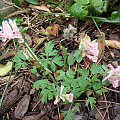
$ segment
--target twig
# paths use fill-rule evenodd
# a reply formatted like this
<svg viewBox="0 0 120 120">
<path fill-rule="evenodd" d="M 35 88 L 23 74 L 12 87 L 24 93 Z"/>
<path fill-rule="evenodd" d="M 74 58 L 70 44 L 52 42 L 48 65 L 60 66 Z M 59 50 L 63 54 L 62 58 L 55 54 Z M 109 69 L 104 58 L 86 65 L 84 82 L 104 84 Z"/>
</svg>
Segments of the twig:
<svg viewBox="0 0 120 120">
<path fill-rule="evenodd" d="M 40 99 L 33 108 L 32 111 L 34 111 L 34 110 L 41 101 Z"/>
<path fill-rule="evenodd" d="M 106 112 L 104 114 L 104 119 L 106 115 L 107 112 L 108 116 L 108 120 L 110 120 L 108 108 L 109 108 L 108 105 L 107 101 L 106 103 L 105 101 L 106 107 Z M 103 92 L 103 95 L 106 102 L 107 100 L 105 94 Z M 102 120 L 104 120 L 103 118 Z"/>
<path fill-rule="evenodd" d="M 99 100 L 95 102 L 100 103 L 106 103 L 113 104 L 120 105 L 120 103 L 108 101 L 99 101 Z M 85 102 L 87 100 L 74 100 L 77 102 Z"/>
<path fill-rule="evenodd" d="M 110 91 L 120 93 L 120 91 L 108 88 L 103 86 L 103 88 L 104 88 Z"/>
<path fill-rule="evenodd" d="M 104 120 L 104 118 L 99 109 L 94 105 L 96 109 L 102 118 Z"/>
<path fill-rule="evenodd" d="M 100 34 L 101 36 L 102 34 L 102 33 L 99 28 L 96 22 L 92 16 L 92 15 L 91 13 L 91 17 L 94 23 Z"/>
<path fill-rule="evenodd" d="M 64 105 L 64 103 L 60 104 L 58 106 L 54 107 L 46 112 L 44 114 L 37 118 L 37 120 L 38 120 L 42 119 L 45 115 L 51 111 L 52 111 L 57 108 Z"/>
<path fill-rule="evenodd" d="M 16 11 L 8 15 L 6 18 L 9 18 L 20 14 L 27 13 L 29 11 L 25 9 L 24 10 Z"/>
<path fill-rule="evenodd" d="M 8 81 L 7 81 L 4 91 L 0 100 L 0 108 L 1 108 L 4 97 L 7 90 L 8 86 L 10 82 L 10 80 L 12 73 L 12 68 L 11 70 Z"/>
<path fill-rule="evenodd" d="M 3 0 L 3 2 L 11 6 L 17 7 L 16 8 L 21 10 L 21 8 L 17 6 L 13 3 L 9 2 L 5 0 Z"/>
</svg>

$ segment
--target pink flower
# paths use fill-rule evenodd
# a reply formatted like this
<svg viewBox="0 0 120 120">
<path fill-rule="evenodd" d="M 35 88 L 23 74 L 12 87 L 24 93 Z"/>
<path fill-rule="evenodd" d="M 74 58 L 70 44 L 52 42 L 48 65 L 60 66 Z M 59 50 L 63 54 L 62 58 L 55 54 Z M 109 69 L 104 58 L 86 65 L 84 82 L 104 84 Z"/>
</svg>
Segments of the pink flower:
<svg viewBox="0 0 120 120">
<path fill-rule="evenodd" d="M 105 81 L 107 78 L 108 80 L 112 85 L 115 89 L 116 88 L 120 86 L 120 66 L 119 66 L 116 68 L 115 68 L 110 64 L 107 66 L 111 69 L 108 73 L 108 76 L 102 80 Z"/>
<path fill-rule="evenodd" d="M 23 43 L 24 41 L 24 39 L 23 39 L 21 34 L 20 33 L 15 21 L 14 19 L 13 22 L 10 18 L 8 22 L 7 20 L 2 22 L 2 26 L 0 28 L 0 38 L 2 38 L 2 41 L 5 42 L 8 40 L 14 39 L 17 38 L 19 43 Z"/>
<path fill-rule="evenodd" d="M 96 42 L 91 42 L 87 40 L 83 41 L 86 43 L 86 57 L 93 61 L 93 62 L 97 62 L 98 58 L 99 51 L 98 48 L 98 43 Z"/>
</svg>

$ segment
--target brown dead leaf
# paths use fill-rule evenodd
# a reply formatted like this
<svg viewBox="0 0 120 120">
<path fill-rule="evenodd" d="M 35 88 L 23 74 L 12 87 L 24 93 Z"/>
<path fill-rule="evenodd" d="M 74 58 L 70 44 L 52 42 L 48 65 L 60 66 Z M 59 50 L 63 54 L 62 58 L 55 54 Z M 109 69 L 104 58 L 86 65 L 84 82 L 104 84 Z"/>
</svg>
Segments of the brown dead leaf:
<svg viewBox="0 0 120 120">
<path fill-rule="evenodd" d="M 56 37 L 58 37 L 59 28 L 60 28 L 59 24 L 54 24 L 51 28 L 51 29 L 46 30 L 52 35 Z"/>
<path fill-rule="evenodd" d="M 39 6 L 33 5 L 29 5 L 29 7 L 34 9 L 41 10 L 46 12 L 50 12 L 49 8 L 44 5 Z"/>
<path fill-rule="evenodd" d="M 24 96 L 19 102 L 16 108 L 15 107 L 14 116 L 16 118 L 21 119 L 27 111 L 28 109 L 29 104 L 30 100 L 30 96 L 26 94 L 25 96 L 24 94 Z"/>
<path fill-rule="evenodd" d="M 16 89 L 10 92 L 11 93 L 6 94 L 3 102 L 3 107 L 4 105 L 8 107 L 9 106 L 10 106 L 17 97 L 18 93 L 18 91 Z"/>
<path fill-rule="evenodd" d="M 120 42 L 113 40 L 105 40 L 106 46 L 108 46 L 112 48 L 119 49 L 120 51 Z"/>
<path fill-rule="evenodd" d="M 19 15 L 19 14 L 28 13 L 28 9 L 22 9 L 24 10 L 16 11 L 12 13 L 5 17 L 8 18 L 9 18 Z"/>
<path fill-rule="evenodd" d="M 60 7 L 56 7 L 54 10 L 54 12 L 61 13 L 59 12 L 63 12 L 63 11 Z"/>
<path fill-rule="evenodd" d="M 2 84 L 8 81 L 9 77 L 10 76 L 3 76 L 5 77 L 0 77 L 0 84 Z M 13 81 L 15 76 L 16 75 L 11 75 L 11 77 L 10 81 Z"/>
<path fill-rule="evenodd" d="M 7 110 L 11 108 L 11 107 L 18 98 L 18 92 L 15 88 L 15 90 L 13 90 L 9 93 L 7 93 L 9 91 L 6 91 L 6 93 L 5 97 L 2 104 L 2 107 L 0 107 L 0 113 L 2 114 L 6 112 Z"/>
<path fill-rule="evenodd" d="M 46 117 L 41 118 L 43 119 L 38 119 L 44 114 L 41 113 L 37 115 L 26 116 L 21 119 L 24 120 L 48 120 L 44 118 Z"/>
<path fill-rule="evenodd" d="M 57 2 L 61 2 L 61 0 L 56 0 Z"/>
<path fill-rule="evenodd" d="M 105 111 L 100 110 L 100 111 L 95 114 L 95 116 L 96 120 L 107 120 L 106 117 L 108 116 L 105 115 L 104 117 Z"/>
<path fill-rule="evenodd" d="M 36 37 L 34 40 L 36 45 L 35 45 L 34 49 L 36 49 L 44 43 L 47 39 L 47 37 L 39 38 Z"/>
<path fill-rule="evenodd" d="M 102 58 L 104 53 L 105 47 L 105 34 L 103 32 L 102 35 L 99 35 L 97 40 L 98 44 L 99 53 L 98 58 L 98 63 Z"/>
<path fill-rule="evenodd" d="M 57 119 L 64 120 L 65 116 L 65 115 L 61 113 L 60 116 L 60 117 L 59 119 L 57 113 L 53 118 L 53 120 L 59 120 Z"/>
</svg>

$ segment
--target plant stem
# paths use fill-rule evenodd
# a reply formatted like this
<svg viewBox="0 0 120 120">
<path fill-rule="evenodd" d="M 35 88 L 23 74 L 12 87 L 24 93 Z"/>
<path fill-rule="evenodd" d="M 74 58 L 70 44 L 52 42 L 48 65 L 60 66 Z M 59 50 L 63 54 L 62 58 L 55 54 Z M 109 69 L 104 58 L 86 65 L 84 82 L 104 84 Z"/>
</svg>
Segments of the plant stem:
<svg viewBox="0 0 120 120">
<path fill-rule="evenodd" d="M 39 60 L 38 58 L 29 46 L 27 42 L 24 42 L 24 44 L 27 49 L 30 53 L 36 62 L 37 62 L 43 67 L 44 67 L 45 70 L 51 73 L 52 73 L 49 69 L 43 66 L 42 65 L 42 64 Z"/>
<path fill-rule="evenodd" d="M 94 16 L 93 18 L 91 14 L 91 16 L 93 21 L 100 34 L 102 35 L 102 34 L 95 20 L 94 21 Z"/>
<path fill-rule="evenodd" d="M 0 108 L 1 108 L 4 97 L 7 89 L 10 82 L 10 80 L 12 73 L 12 68 L 11 70 L 8 81 L 7 82 L 4 90 L 2 96 L 0 100 Z"/>
</svg>

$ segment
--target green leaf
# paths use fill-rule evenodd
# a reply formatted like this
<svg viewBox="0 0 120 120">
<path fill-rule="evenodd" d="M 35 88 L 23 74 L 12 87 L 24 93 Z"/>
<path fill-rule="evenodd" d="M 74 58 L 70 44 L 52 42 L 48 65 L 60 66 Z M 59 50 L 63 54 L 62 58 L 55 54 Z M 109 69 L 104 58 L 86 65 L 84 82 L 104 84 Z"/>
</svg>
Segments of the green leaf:
<svg viewBox="0 0 120 120">
<path fill-rule="evenodd" d="M 104 71 L 101 66 L 102 65 L 92 64 L 91 69 L 90 69 L 92 74 L 99 74 L 97 73 L 102 74 L 104 73 Z"/>
<path fill-rule="evenodd" d="M 69 66 L 74 64 L 75 60 L 74 56 L 72 55 L 74 54 L 69 54 L 67 59 L 67 63 Z"/>
<path fill-rule="evenodd" d="M 94 15 L 94 13 L 99 14 L 100 14 L 104 11 L 102 10 L 103 8 L 103 4 L 102 0 L 90 0 L 90 2 L 91 10 L 90 10 Z"/>
<path fill-rule="evenodd" d="M 94 91 L 98 90 L 102 88 L 102 84 L 100 83 L 94 83 L 92 84 L 93 86 Z"/>
<path fill-rule="evenodd" d="M 20 57 L 16 55 L 15 56 L 13 59 L 13 62 L 17 62 L 15 63 L 19 62 L 18 63 L 22 62 Z"/>
<path fill-rule="evenodd" d="M 48 100 L 52 100 L 53 98 L 53 92 L 48 92 Z"/>
<path fill-rule="evenodd" d="M 57 50 L 53 50 L 54 46 L 54 43 L 51 41 L 47 42 L 49 43 L 45 43 L 45 53 L 47 57 L 51 56 L 55 56 L 57 54 Z"/>
<path fill-rule="evenodd" d="M 54 57 L 52 61 L 53 62 L 59 66 L 63 66 L 63 61 L 61 61 L 62 57 L 57 55 L 57 56 Z"/>
<path fill-rule="evenodd" d="M 118 11 L 116 11 L 112 12 L 110 19 L 113 20 L 120 20 L 120 10 Z"/>
<path fill-rule="evenodd" d="M 39 4 L 38 0 L 26 0 L 28 3 L 35 4 L 35 5 Z"/>
<path fill-rule="evenodd" d="M 47 89 L 43 90 L 42 90 L 40 94 L 42 102 L 42 104 L 43 104 L 47 103 L 48 95 L 49 90 L 45 90 Z"/>
<path fill-rule="evenodd" d="M 89 70 L 85 69 L 84 70 L 80 68 L 79 69 L 79 73 L 86 79 L 87 78 L 89 74 Z"/>
<path fill-rule="evenodd" d="M 95 94 L 102 95 L 102 93 L 107 92 L 109 91 L 103 88 L 99 89 L 101 90 L 94 91 L 97 93 Z"/>
<path fill-rule="evenodd" d="M 9 61 L 5 66 L 1 65 L 0 66 L 0 76 L 6 76 L 4 75 L 8 74 L 8 71 L 9 73 L 12 69 L 12 64 L 14 63 Z"/>
<path fill-rule="evenodd" d="M 85 5 L 89 4 L 89 0 L 76 0 L 76 2 L 81 4 Z"/>
<path fill-rule="evenodd" d="M 61 70 L 59 70 L 56 72 L 60 74 L 57 78 L 56 76 L 56 80 L 63 80 L 65 76 L 65 72 Z"/>
<path fill-rule="evenodd" d="M 52 91 L 56 91 L 55 84 L 53 83 L 52 82 L 51 87 Z"/>
<path fill-rule="evenodd" d="M 81 51 L 80 50 L 76 50 L 74 54 L 75 60 L 79 63 L 82 61 L 83 57 L 81 54 Z"/>
<path fill-rule="evenodd" d="M 46 88 L 49 84 L 49 83 L 47 79 L 43 80 L 39 80 L 34 83 L 34 85 L 33 85 L 36 90 L 38 90 L 41 86 L 43 89 Z"/>
<path fill-rule="evenodd" d="M 76 98 L 80 96 L 81 94 L 80 95 L 81 89 L 79 88 L 75 88 L 70 92 L 73 93 L 74 97 Z"/>
<path fill-rule="evenodd" d="M 109 72 L 109 70 L 106 65 L 102 65 L 102 69 L 106 72 Z"/>
<path fill-rule="evenodd" d="M 80 4 L 80 3 L 76 3 L 72 5 L 68 10 L 68 11 L 71 15 L 81 19 L 85 19 L 87 17 L 88 13 L 87 7 Z"/>
<path fill-rule="evenodd" d="M 70 111 L 62 111 L 64 115 L 65 114 L 66 115 L 64 119 L 65 120 L 73 120 L 74 118 L 74 114 Z"/>
<path fill-rule="evenodd" d="M 75 72 L 71 70 L 68 70 L 66 73 L 67 77 L 70 78 L 74 78 Z"/>
<path fill-rule="evenodd" d="M 51 66 L 52 71 L 55 72 L 56 70 L 56 65 L 52 62 L 50 66 Z"/>
<path fill-rule="evenodd" d="M 103 0 L 103 11 L 106 12 L 107 12 L 108 4 L 109 6 L 109 1 L 107 0 Z"/>
<path fill-rule="evenodd" d="M 17 25 L 21 25 L 21 23 L 25 20 L 22 18 L 16 18 L 16 23 Z"/>
<path fill-rule="evenodd" d="M 19 7 L 20 5 L 20 1 L 18 0 L 12 0 L 12 3 L 16 3 L 14 4 Z"/>
<path fill-rule="evenodd" d="M 31 68 L 31 73 L 36 74 L 34 75 L 39 76 L 39 74 L 36 67 L 34 65 L 32 69 Z"/>
<path fill-rule="evenodd" d="M 87 106 L 90 104 L 92 110 L 94 107 L 95 102 L 96 104 L 96 98 L 92 97 L 88 97 L 88 98 L 85 103 L 85 106 L 89 107 Z"/>
</svg>

